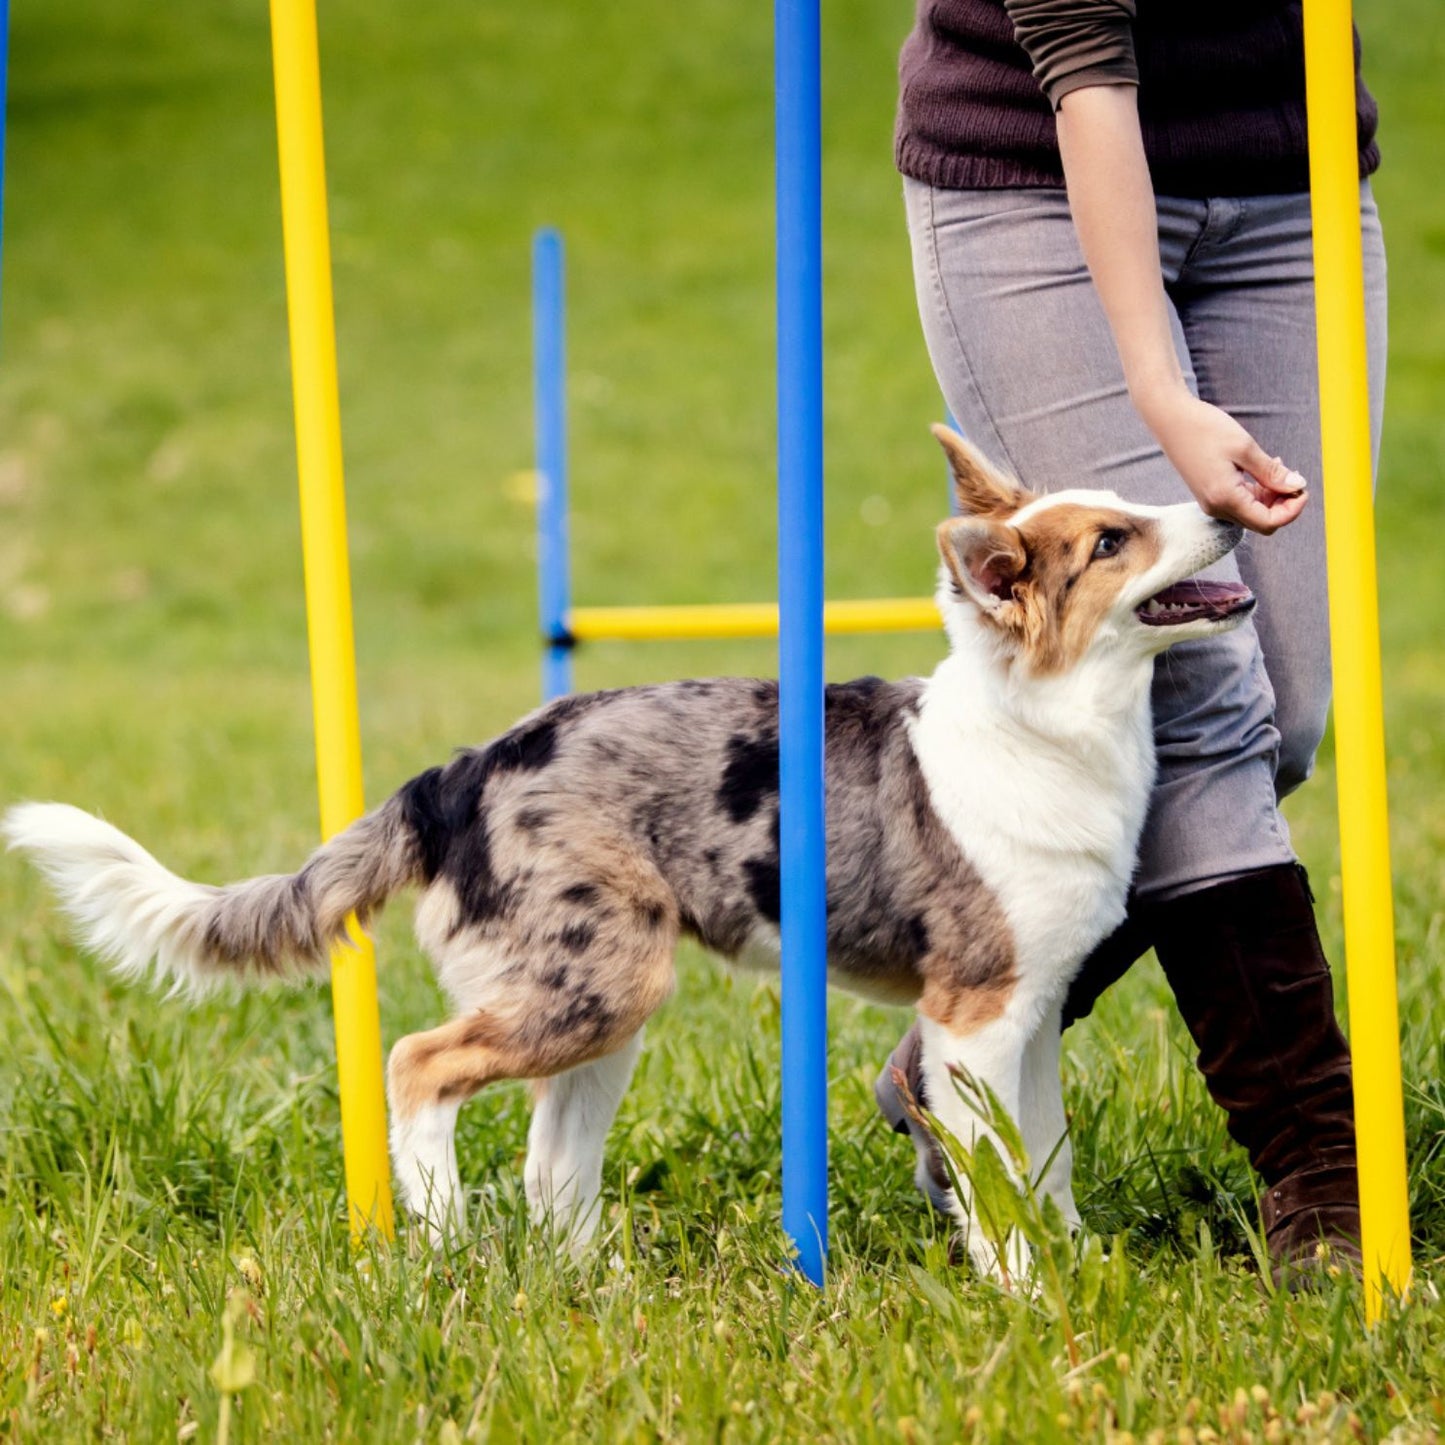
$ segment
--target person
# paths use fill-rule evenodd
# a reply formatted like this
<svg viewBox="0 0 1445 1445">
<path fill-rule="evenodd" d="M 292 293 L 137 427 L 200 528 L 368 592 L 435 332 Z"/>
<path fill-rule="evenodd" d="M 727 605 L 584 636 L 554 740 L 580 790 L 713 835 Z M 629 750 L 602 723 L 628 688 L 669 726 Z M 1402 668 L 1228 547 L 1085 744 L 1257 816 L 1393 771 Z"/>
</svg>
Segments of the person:
<svg viewBox="0 0 1445 1445">
<path fill-rule="evenodd" d="M 1197 1048 L 1204 1079 L 1263 1181 L 1260 1214 L 1277 1278 L 1320 1258 L 1322 1244 L 1358 1263 L 1359 1223 L 1350 1065 L 1308 887 L 1277 803 L 1309 776 L 1326 721 L 1330 691 L 1323 516 L 1299 478 L 1318 483 L 1320 467 L 1301 4 L 1293 0 L 934 0 L 922 0 L 903 51 L 895 159 L 903 175 L 919 308 L 928 349 L 948 407 L 974 442 L 1032 488 L 1107 487 L 1136 502 L 1171 503 L 1191 493 L 1209 514 L 1233 519 L 1256 533 L 1214 571 L 1246 581 L 1259 600 L 1252 626 L 1177 648 L 1158 664 L 1152 694 L 1159 768 L 1125 924 L 1085 962 L 1065 1007 L 1064 1026 L 1089 1013 L 1097 996 L 1152 945 Z M 1367 178 L 1378 165 L 1375 102 L 1357 79 L 1357 115 L 1373 437 L 1377 452 L 1384 382 L 1385 266 L 1381 233 Z M 909 1118 L 900 1081 L 919 1094 L 917 1026 L 879 1075 L 878 1103 L 894 1128 L 911 1132 L 935 1199 L 946 1184 L 931 1136 Z"/>
</svg>

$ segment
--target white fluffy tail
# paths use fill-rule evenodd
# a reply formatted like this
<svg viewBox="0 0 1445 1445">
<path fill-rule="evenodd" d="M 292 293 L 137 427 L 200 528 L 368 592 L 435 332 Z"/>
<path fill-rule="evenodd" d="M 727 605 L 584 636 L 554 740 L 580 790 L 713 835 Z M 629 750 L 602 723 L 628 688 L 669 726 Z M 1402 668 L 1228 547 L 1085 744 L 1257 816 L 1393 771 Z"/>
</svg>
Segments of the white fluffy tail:
<svg viewBox="0 0 1445 1445">
<path fill-rule="evenodd" d="M 66 804 L 26 803 L 6 812 L 0 828 L 10 847 L 26 851 L 49 879 L 87 948 L 107 960 L 119 974 L 135 979 L 151 970 L 176 992 L 208 993 L 227 980 L 243 983 L 298 979 L 324 969 L 330 944 L 345 936 L 346 917 L 355 910 L 363 919 L 413 876 L 411 835 L 396 807 L 386 806 L 362 819 L 320 849 L 297 874 L 261 877 L 223 887 L 194 883 L 174 875 L 131 838 L 104 821 Z"/>
</svg>

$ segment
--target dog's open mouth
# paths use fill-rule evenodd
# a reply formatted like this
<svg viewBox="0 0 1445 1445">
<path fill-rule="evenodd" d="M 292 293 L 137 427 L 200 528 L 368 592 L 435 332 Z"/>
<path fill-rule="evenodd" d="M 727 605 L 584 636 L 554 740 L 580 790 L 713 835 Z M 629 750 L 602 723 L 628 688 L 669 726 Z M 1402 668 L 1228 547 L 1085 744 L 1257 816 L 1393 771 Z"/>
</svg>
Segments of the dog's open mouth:
<svg viewBox="0 0 1445 1445">
<path fill-rule="evenodd" d="M 1249 588 L 1241 583 L 1219 582 L 1189 579 L 1164 589 L 1135 610 L 1142 623 L 1154 626 L 1172 626 L 1200 620 L 1220 621 L 1247 612 L 1253 608 L 1256 600 Z"/>
</svg>

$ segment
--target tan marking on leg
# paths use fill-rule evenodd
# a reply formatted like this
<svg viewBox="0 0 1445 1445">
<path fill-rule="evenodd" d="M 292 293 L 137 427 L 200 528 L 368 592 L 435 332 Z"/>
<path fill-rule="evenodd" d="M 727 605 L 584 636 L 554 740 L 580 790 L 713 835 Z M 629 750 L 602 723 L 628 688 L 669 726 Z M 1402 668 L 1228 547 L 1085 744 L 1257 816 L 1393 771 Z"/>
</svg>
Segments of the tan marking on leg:
<svg viewBox="0 0 1445 1445">
<path fill-rule="evenodd" d="M 428 1031 L 405 1036 L 394 1045 L 388 1060 L 388 1100 L 394 1113 L 406 1117 L 429 1105 L 464 1100 L 494 1080 L 517 1076 L 514 1067 L 517 1061 L 508 1057 L 504 1049 L 489 1046 L 481 1015 L 470 1015 Z"/>
<path fill-rule="evenodd" d="M 1005 973 L 975 984 L 963 984 L 943 979 L 931 979 L 926 982 L 918 1006 L 919 1012 L 939 1024 L 957 1037 L 965 1037 L 1002 1016 L 1013 996 L 1017 983 L 1017 974 L 1011 969 Z"/>
<path fill-rule="evenodd" d="M 393 1048 L 388 1065 L 388 1093 L 392 1108 L 405 1117 L 426 1106 L 464 1102 L 490 1083 L 505 1079 L 542 1079 L 611 1053 L 635 1034 L 673 990 L 672 938 L 670 934 L 645 950 L 635 946 L 628 961 L 615 955 L 594 960 L 578 992 L 542 988 L 533 969 L 491 1007 L 475 1010 L 434 1029 L 404 1037 Z"/>
</svg>

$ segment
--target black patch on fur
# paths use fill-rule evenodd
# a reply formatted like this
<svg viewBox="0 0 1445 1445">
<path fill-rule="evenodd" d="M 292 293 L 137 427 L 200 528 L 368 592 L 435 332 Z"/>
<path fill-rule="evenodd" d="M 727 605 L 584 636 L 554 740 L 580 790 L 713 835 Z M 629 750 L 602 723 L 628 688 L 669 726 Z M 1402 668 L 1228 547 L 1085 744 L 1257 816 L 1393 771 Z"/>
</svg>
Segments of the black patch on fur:
<svg viewBox="0 0 1445 1445">
<path fill-rule="evenodd" d="M 901 926 L 907 952 L 913 961 L 921 960 L 928 952 L 930 945 L 929 933 L 925 919 L 919 914 L 912 914 Z"/>
<path fill-rule="evenodd" d="M 448 854 L 444 871 L 455 887 L 459 902 L 459 912 L 454 934 L 465 924 L 480 924 L 509 915 L 514 909 L 519 893 L 517 883 L 498 878 L 492 870 L 490 841 L 487 822 L 483 816 L 465 833 L 458 834 Z"/>
<path fill-rule="evenodd" d="M 494 742 L 490 750 L 495 755 L 491 771 L 539 771 L 547 766 L 556 754 L 557 723 L 550 718 L 545 717 L 514 729 Z"/>
<path fill-rule="evenodd" d="M 748 891 L 754 905 L 762 916 L 774 923 L 781 923 L 781 876 L 777 855 L 770 858 L 751 858 L 744 861 L 743 868 L 747 881 Z"/>
<path fill-rule="evenodd" d="M 586 906 L 595 903 L 599 896 L 599 889 L 594 883 L 584 882 L 569 886 L 558 895 L 558 901 L 568 903 Z"/>
<path fill-rule="evenodd" d="M 779 781 L 779 748 L 777 735 L 775 729 L 754 735 L 736 734 L 728 739 L 726 763 L 716 797 L 717 803 L 733 823 L 744 823 L 758 812 L 766 799 L 777 796 Z"/>
<path fill-rule="evenodd" d="M 590 923 L 583 922 L 570 925 L 561 931 L 557 937 L 558 944 L 574 955 L 584 953 L 592 946 L 596 936 L 596 928 Z"/>
<path fill-rule="evenodd" d="M 457 891 L 460 906 L 457 926 L 482 923 L 510 912 L 518 896 L 515 884 L 494 875 L 487 819 L 483 809 L 483 796 L 489 778 L 496 772 L 537 770 L 547 765 L 555 750 L 555 726 L 545 722 L 513 730 L 483 749 L 463 750 L 445 768 L 433 768 L 407 783 L 398 793 L 404 817 L 416 839 L 423 877 L 428 884 L 440 876 L 448 877 Z"/>
<path fill-rule="evenodd" d="M 569 980 L 569 971 L 566 965 L 560 965 L 540 976 L 540 982 L 544 987 L 555 990 L 560 990 L 566 987 Z"/>
<path fill-rule="evenodd" d="M 560 728 L 620 694 L 614 691 L 570 696 L 559 700 L 483 748 L 461 751 L 447 766 L 430 769 L 405 785 L 397 794 L 405 821 L 414 836 L 422 875 L 427 884 L 444 874 L 455 886 L 461 904 L 457 927 L 481 923 L 506 914 L 516 905 L 517 883 L 495 877 L 484 803 L 486 783 L 495 774 L 541 772 L 556 757 Z M 539 808 L 520 809 L 515 819 L 520 830 L 533 834 L 552 820 L 552 814 Z"/>
<path fill-rule="evenodd" d="M 429 884 L 439 871 L 449 845 L 453 822 L 443 805 L 441 781 L 444 770 L 440 767 L 433 767 L 405 784 L 399 791 L 398 796 L 405 823 L 415 839 L 422 875 Z"/>
<path fill-rule="evenodd" d="M 405 784 L 398 794 L 404 818 L 416 839 L 424 879 L 430 884 L 441 873 L 448 860 L 456 836 L 476 823 L 482 791 L 487 777 L 493 769 L 492 748 L 463 751 L 444 767 L 434 767 Z"/>
<path fill-rule="evenodd" d="M 657 901 L 646 901 L 636 903 L 635 908 L 638 917 L 644 926 L 653 929 L 660 927 L 664 919 L 666 912 L 665 906 Z"/>
<path fill-rule="evenodd" d="M 560 1036 L 578 1034 L 585 1041 L 595 1041 L 614 1031 L 616 1018 L 608 1005 L 605 995 L 592 989 L 583 988 L 572 994 L 565 1009 L 547 1019 L 544 1026 L 547 1033 Z"/>
</svg>

